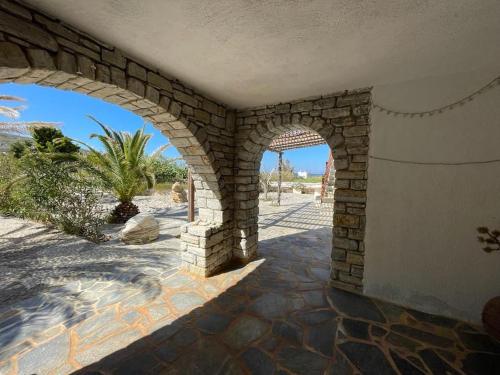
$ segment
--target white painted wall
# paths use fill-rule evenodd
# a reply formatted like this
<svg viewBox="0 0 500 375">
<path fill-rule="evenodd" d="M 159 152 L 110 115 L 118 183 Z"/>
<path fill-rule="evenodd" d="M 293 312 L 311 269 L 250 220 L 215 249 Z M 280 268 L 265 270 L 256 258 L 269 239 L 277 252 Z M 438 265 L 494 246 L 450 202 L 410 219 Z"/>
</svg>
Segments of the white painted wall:
<svg viewBox="0 0 500 375">
<path fill-rule="evenodd" d="M 370 159 L 369 164 L 365 274 L 365 292 L 370 295 L 393 301 L 429 312 L 479 322 L 482 307 L 489 298 L 500 294 L 500 253 L 485 254 L 476 239 L 476 226 L 500 227 L 500 163 L 462 166 L 425 166 L 398 164 Z M 495 159 L 500 159 L 500 87 L 496 87 L 468 104 L 449 112 L 431 117 L 409 119 L 373 112 L 370 155 L 405 160 L 440 162 L 456 162 Z M 398 110 L 415 111 L 428 109 L 447 104 L 467 95 L 500 74 L 499 70 L 468 73 L 375 87 L 373 93 L 374 102 Z"/>
</svg>

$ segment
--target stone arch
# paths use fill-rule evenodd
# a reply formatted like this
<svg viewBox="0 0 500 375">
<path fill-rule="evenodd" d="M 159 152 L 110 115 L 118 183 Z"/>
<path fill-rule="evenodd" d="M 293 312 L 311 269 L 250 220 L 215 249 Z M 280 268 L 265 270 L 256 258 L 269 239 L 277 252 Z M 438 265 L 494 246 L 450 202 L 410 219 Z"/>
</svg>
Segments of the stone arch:
<svg viewBox="0 0 500 375">
<path fill-rule="evenodd" d="M 107 44 L 56 19 L 24 6 L 12 3 L 11 7 L 0 12 L 0 83 L 11 82 L 26 84 L 30 83 L 83 93 L 118 105 L 131 111 L 149 121 L 164 134 L 177 149 L 195 174 L 196 196 L 201 221 L 183 228 L 185 235 L 184 251 L 192 247 L 192 252 L 183 254 L 187 267 L 199 273 L 207 274 L 213 271 L 230 257 L 232 239 L 226 238 L 233 233 L 227 229 L 231 224 L 232 214 L 230 213 L 233 189 L 231 180 L 233 155 L 233 140 L 234 116 L 222 105 L 204 96 L 173 78 L 165 75 L 155 69 L 132 58 L 116 48 Z M 189 232 L 192 238 L 187 238 Z"/>
<path fill-rule="evenodd" d="M 262 155 L 274 138 L 290 130 L 305 130 L 314 132 L 322 136 L 333 151 L 336 179 L 334 222 L 334 234 L 332 248 L 332 281 L 335 285 L 361 291 L 364 265 L 364 240 L 369 132 L 370 89 L 354 90 L 287 103 L 244 110 L 237 113 L 236 154 L 235 167 L 234 226 L 234 257 L 247 261 L 256 255 L 258 242 L 258 216 L 259 172 Z"/>
</svg>

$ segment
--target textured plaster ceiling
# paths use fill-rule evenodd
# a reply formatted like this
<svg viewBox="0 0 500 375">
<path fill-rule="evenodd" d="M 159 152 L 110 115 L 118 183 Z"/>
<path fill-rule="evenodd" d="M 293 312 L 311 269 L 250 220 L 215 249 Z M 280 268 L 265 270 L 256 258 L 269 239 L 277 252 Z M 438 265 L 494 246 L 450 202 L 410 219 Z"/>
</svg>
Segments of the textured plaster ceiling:
<svg viewBox="0 0 500 375">
<path fill-rule="evenodd" d="M 405 81 L 420 78 L 500 66 L 500 0 L 28 0 L 31 4 L 74 25 L 106 42 L 117 46 L 137 58 L 192 85 L 201 91 L 232 106 L 243 107 L 288 100 L 340 90 Z"/>
</svg>

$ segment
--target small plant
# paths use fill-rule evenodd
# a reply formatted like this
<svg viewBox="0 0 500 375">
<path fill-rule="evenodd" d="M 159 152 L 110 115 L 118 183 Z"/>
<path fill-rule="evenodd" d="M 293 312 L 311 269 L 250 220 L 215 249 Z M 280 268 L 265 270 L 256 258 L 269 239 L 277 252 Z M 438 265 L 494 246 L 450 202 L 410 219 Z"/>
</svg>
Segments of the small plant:
<svg viewBox="0 0 500 375">
<path fill-rule="evenodd" d="M 487 245 L 482 249 L 486 252 L 489 253 L 497 251 L 500 251 L 500 230 L 491 230 L 486 227 L 480 227 L 476 229 L 480 235 L 478 237 L 478 241 Z"/>
</svg>

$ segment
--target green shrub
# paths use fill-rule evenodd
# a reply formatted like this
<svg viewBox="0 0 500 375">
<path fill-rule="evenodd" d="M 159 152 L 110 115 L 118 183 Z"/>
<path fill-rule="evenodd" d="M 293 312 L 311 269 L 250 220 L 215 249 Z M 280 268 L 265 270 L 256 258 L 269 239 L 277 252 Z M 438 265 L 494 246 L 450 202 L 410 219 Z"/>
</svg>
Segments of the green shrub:
<svg viewBox="0 0 500 375">
<path fill-rule="evenodd" d="M 103 238 L 100 229 L 104 222 L 102 210 L 98 204 L 102 195 L 99 191 L 98 182 L 92 174 L 86 172 L 79 163 L 71 162 L 56 162 L 47 154 L 33 152 L 23 156 L 17 163 L 17 177 L 10 176 L 11 182 L 19 178 L 18 183 L 13 183 L 10 189 L 5 192 L 6 197 L 0 202 L 0 211 L 5 214 L 51 223 L 67 233 L 81 236 L 96 242 Z"/>
<path fill-rule="evenodd" d="M 22 157 L 25 153 L 25 152 L 29 151 L 32 146 L 32 142 L 28 139 L 29 140 L 19 140 L 15 142 L 12 143 L 9 148 L 9 152 L 16 158 L 18 159 Z"/>
<path fill-rule="evenodd" d="M 0 213 L 2 212 L 6 213 L 9 209 L 8 208 L 11 204 L 10 190 L 10 186 L 15 176 L 19 175 L 19 168 L 18 163 L 14 156 L 10 154 L 4 154 L 0 153 Z"/>
<path fill-rule="evenodd" d="M 177 181 L 181 182 L 186 180 L 188 172 L 187 167 L 177 164 L 175 160 L 162 156 L 153 161 L 153 169 L 155 177 L 157 183 L 165 183 L 167 182 L 172 183 Z"/>
</svg>

